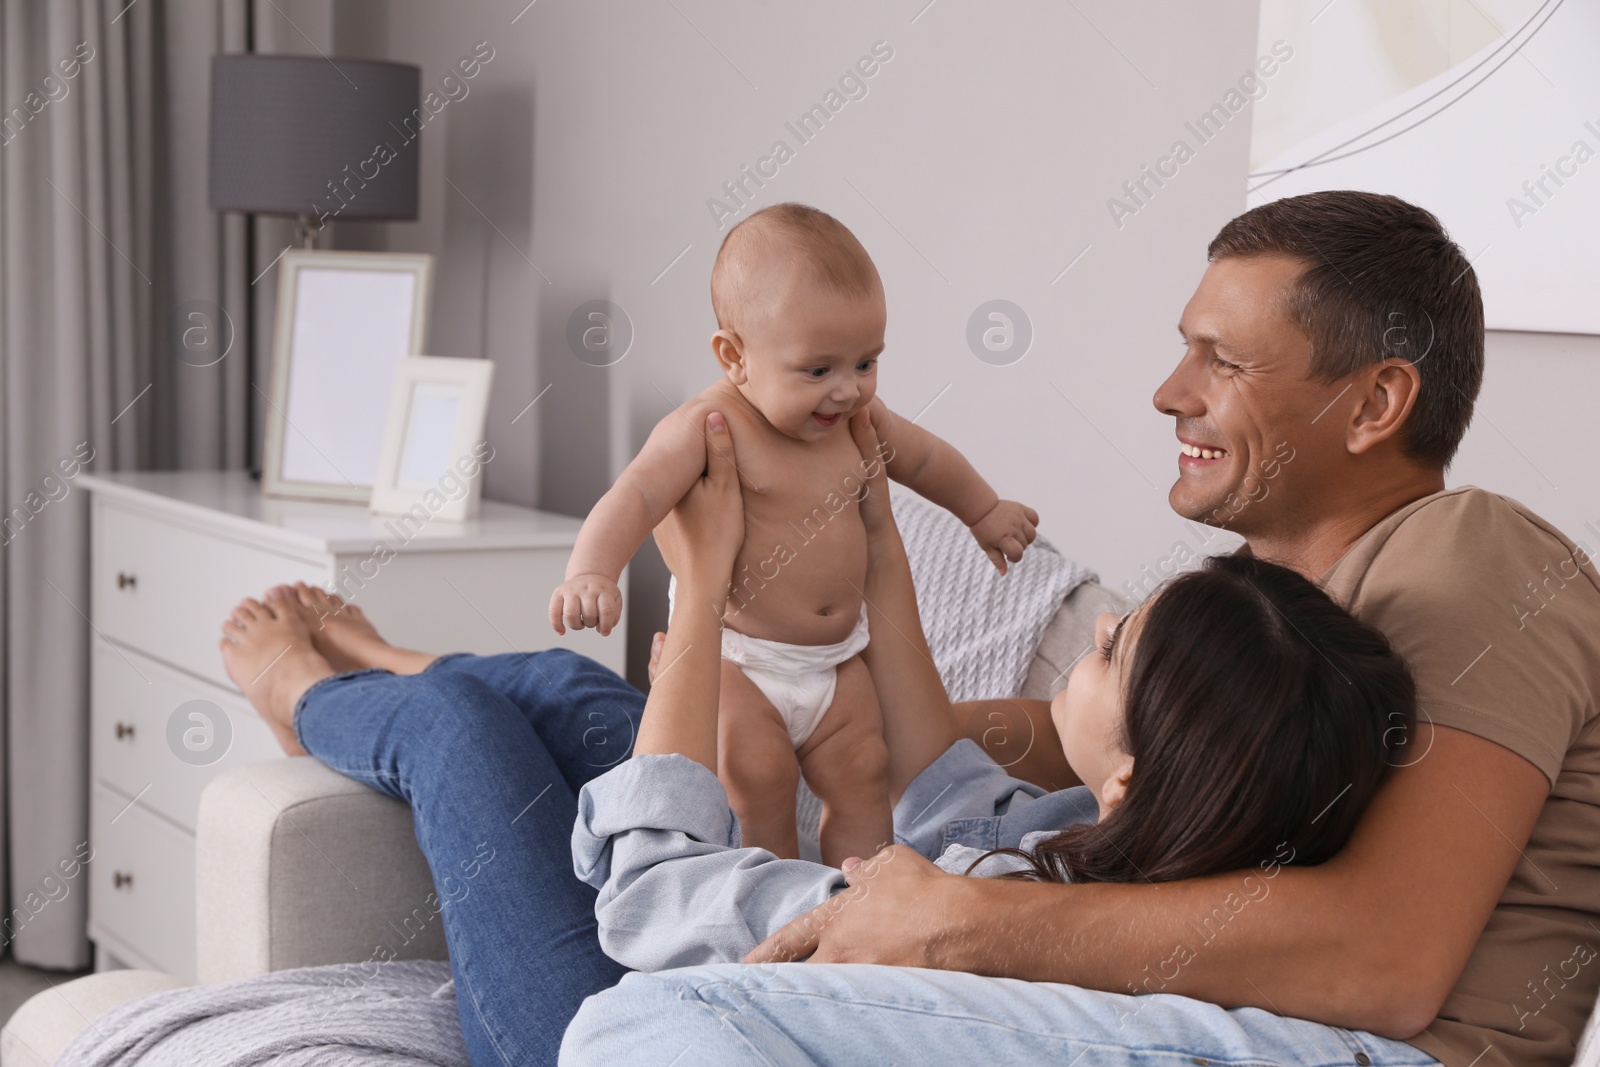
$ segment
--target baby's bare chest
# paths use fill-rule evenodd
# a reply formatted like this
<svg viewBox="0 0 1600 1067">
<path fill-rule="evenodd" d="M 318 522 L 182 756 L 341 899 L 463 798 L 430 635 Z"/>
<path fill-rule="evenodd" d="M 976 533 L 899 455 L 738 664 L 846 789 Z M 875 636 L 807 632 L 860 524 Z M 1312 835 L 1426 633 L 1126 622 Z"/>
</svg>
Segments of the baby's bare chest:
<svg viewBox="0 0 1600 1067">
<path fill-rule="evenodd" d="M 851 438 L 841 435 L 819 442 L 794 442 L 763 440 L 764 435 L 746 435 L 758 437 L 751 446 L 738 442 L 738 462 L 747 520 L 768 523 L 798 522 L 818 509 L 859 522 L 855 512 L 857 499 L 863 484 L 860 456 Z"/>
</svg>

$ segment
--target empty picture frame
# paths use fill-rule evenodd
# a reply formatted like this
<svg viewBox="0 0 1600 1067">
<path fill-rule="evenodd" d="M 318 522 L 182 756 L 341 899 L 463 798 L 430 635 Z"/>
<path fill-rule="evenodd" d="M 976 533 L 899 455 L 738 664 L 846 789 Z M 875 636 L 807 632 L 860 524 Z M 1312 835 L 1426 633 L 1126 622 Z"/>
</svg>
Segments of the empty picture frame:
<svg viewBox="0 0 1600 1067">
<path fill-rule="evenodd" d="M 396 371 L 377 477 L 372 489 L 370 507 L 373 512 L 407 515 L 422 523 L 434 518 L 458 522 L 475 516 L 481 496 L 482 468 L 494 455 L 483 438 L 493 369 L 489 360 L 430 357 L 402 359 Z"/>
<path fill-rule="evenodd" d="M 432 255 L 293 250 L 282 256 L 263 465 L 263 491 L 267 495 L 367 502 L 376 480 L 394 371 L 401 361 L 424 350 L 433 266 Z"/>
</svg>

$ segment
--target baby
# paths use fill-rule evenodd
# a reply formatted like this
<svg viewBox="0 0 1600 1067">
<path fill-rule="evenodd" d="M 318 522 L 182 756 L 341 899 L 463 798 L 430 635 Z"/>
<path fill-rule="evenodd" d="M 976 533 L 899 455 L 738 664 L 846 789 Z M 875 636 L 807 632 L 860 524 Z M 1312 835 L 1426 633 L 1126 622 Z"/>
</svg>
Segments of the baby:
<svg viewBox="0 0 1600 1067">
<path fill-rule="evenodd" d="M 742 827 L 742 842 L 790 859 L 799 857 L 794 800 L 799 774 L 821 801 L 820 847 L 824 862 L 836 867 L 848 856 L 869 856 L 893 839 L 878 698 L 860 654 L 869 641 L 865 606 L 866 538 L 855 500 L 864 487 L 863 463 L 846 421 L 870 405 L 882 442 L 880 456 L 889 476 L 959 516 L 1002 574 L 1035 537 L 1036 512 L 999 496 L 953 447 L 910 421 L 894 416 L 875 398 L 877 364 L 884 347 L 886 312 L 883 288 L 874 264 L 854 235 L 836 219 L 811 207 L 789 203 L 761 209 L 728 233 L 715 260 L 710 289 L 718 327 L 710 342 L 724 377 L 659 422 L 640 452 L 589 514 L 549 608 L 556 632 L 593 626 L 607 635 L 620 618 L 619 574 L 643 541 L 706 470 L 705 418 L 713 410 L 725 415 L 737 452 L 746 523 L 723 629 L 717 773 Z"/>
</svg>

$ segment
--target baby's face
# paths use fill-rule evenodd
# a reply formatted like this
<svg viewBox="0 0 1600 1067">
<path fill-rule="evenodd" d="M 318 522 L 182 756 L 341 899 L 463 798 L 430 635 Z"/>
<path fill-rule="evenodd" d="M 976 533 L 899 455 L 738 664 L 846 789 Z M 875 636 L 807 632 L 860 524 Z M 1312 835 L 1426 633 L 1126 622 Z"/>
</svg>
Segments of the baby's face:
<svg viewBox="0 0 1600 1067">
<path fill-rule="evenodd" d="M 1096 621 L 1095 647 L 1082 655 L 1070 675 L 1067 687 L 1057 694 L 1051 704 L 1051 716 L 1068 762 L 1081 781 L 1099 797 L 1104 784 L 1126 758 L 1120 746 L 1120 731 L 1123 720 L 1126 671 L 1132 656 L 1138 620 L 1138 612 L 1124 616 L 1103 612 Z M 1111 648 L 1109 660 L 1103 650 Z"/>
<path fill-rule="evenodd" d="M 792 277 L 779 285 L 771 302 L 751 316 L 742 336 L 744 381 L 734 380 L 743 393 L 777 431 L 801 441 L 815 441 L 836 433 L 848 433 L 848 417 L 867 406 L 875 395 L 878 358 L 884 347 L 886 312 L 881 287 L 869 295 L 852 295 L 836 292 L 804 277 Z"/>
</svg>

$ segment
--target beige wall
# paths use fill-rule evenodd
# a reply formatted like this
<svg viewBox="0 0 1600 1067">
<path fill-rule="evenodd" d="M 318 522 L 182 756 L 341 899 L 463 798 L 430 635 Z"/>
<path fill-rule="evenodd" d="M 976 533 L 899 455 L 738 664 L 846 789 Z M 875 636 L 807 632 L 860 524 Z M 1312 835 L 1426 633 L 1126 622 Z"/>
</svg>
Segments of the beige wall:
<svg viewBox="0 0 1600 1067">
<path fill-rule="evenodd" d="M 753 6 L 730 0 L 586 3 L 539 0 L 516 19 L 521 3 L 337 0 L 332 27 L 337 53 L 420 62 L 429 87 L 484 40 L 496 56 L 423 133 L 422 219 L 410 224 L 344 226 L 340 245 L 431 251 L 440 258 L 432 345 L 435 354 L 492 357 L 498 370 L 489 434 L 499 453 L 485 483 L 489 495 L 582 515 L 669 407 L 710 382 L 708 271 L 722 233 L 705 202 L 783 138 L 796 153 L 757 195 L 761 203 L 793 198 L 819 205 L 851 225 L 877 260 L 888 290 L 889 332 L 880 392 L 893 407 L 920 420 L 961 448 L 1003 493 L 1038 507 L 1045 536 L 1119 588 L 1184 546 L 1216 550 L 1232 541 L 1181 521 L 1165 505 L 1177 458 L 1171 423 L 1151 408 L 1150 395 L 1180 353 L 1174 324 L 1204 265 L 1204 246 L 1223 221 L 1243 210 L 1249 115 L 1237 115 L 1133 215 L 1113 222 L 1106 201 L 1188 134 L 1184 124 L 1217 103 L 1256 57 L 1256 4 L 1089 3 L 835 2 Z M 1496 335 L 1483 411 L 1455 475 L 1520 497 L 1572 531 L 1600 511 L 1593 464 L 1563 445 L 1582 399 L 1600 385 L 1595 339 Z M 603 370 L 578 362 L 564 342 L 567 317 L 579 303 L 603 297 L 627 309 L 637 336 L 626 359 Z M 979 303 L 999 297 L 1022 306 L 1036 331 L 1030 352 L 1011 367 L 985 365 L 966 346 L 966 320 Z M 785 129 L 880 40 L 894 55 L 807 145 Z M 636 650 L 664 617 L 664 574 L 648 545 L 633 572 Z"/>
</svg>

